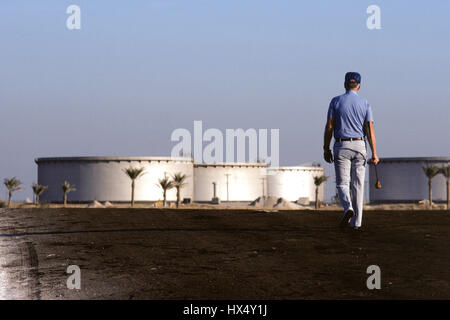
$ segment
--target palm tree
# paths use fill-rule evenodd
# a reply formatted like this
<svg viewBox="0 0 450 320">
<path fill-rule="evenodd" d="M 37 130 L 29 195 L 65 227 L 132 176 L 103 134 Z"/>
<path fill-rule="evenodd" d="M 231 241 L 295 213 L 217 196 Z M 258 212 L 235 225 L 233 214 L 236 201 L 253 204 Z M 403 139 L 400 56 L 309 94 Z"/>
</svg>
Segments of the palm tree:
<svg viewBox="0 0 450 320">
<path fill-rule="evenodd" d="M 445 166 L 441 167 L 440 172 L 446 178 L 447 186 L 447 210 L 450 210 L 450 165 Z"/>
<path fill-rule="evenodd" d="M 65 181 L 64 182 L 62 185 L 63 193 L 63 203 L 65 207 L 67 203 L 67 195 L 69 192 L 76 191 L 75 185 L 71 185 L 69 182 Z"/>
<path fill-rule="evenodd" d="M 315 192 L 315 208 L 318 209 L 319 209 L 319 188 L 322 183 L 326 182 L 329 178 L 329 176 L 321 175 L 323 176 L 315 176 L 314 179 L 314 183 L 316 187 Z"/>
<path fill-rule="evenodd" d="M 174 174 L 172 178 L 173 180 L 173 184 L 177 191 L 177 202 L 176 204 L 177 208 L 179 207 L 180 203 L 180 192 L 181 188 L 185 186 L 186 184 L 187 175 L 179 172 L 179 173 Z"/>
<path fill-rule="evenodd" d="M 4 184 L 8 190 L 9 194 L 8 203 L 8 207 L 11 207 L 12 193 L 15 191 L 21 190 L 21 189 L 20 185 L 22 184 L 20 180 L 19 180 L 15 177 L 9 179 L 7 178 L 4 179 Z"/>
<path fill-rule="evenodd" d="M 131 179 L 131 205 L 133 208 L 134 204 L 134 200 L 135 184 L 135 180 L 142 176 L 144 173 L 144 167 L 136 168 L 138 167 L 131 167 L 124 169 L 123 170 L 127 176 Z"/>
<path fill-rule="evenodd" d="M 158 185 L 163 191 L 163 205 L 165 208 L 167 200 L 166 202 L 167 197 L 166 195 L 168 190 L 174 188 L 174 182 L 169 179 L 168 177 L 164 177 L 163 179 L 159 179 L 159 183 Z"/>
<path fill-rule="evenodd" d="M 49 187 L 47 186 L 41 185 L 34 183 L 32 185 L 32 189 L 35 195 L 35 204 L 37 204 L 38 205 L 40 201 L 40 195 Z"/>
<path fill-rule="evenodd" d="M 439 167 L 434 165 L 430 166 L 427 166 L 423 165 L 422 167 L 424 172 L 428 179 L 429 193 L 429 205 L 431 209 L 432 207 L 432 180 L 436 175 L 440 173 L 440 169 Z"/>
</svg>

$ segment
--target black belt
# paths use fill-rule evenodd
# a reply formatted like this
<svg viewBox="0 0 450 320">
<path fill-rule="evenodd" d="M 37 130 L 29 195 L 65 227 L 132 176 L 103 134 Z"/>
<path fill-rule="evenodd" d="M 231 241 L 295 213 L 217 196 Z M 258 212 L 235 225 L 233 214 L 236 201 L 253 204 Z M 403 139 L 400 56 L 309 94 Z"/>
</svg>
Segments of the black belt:
<svg viewBox="0 0 450 320">
<path fill-rule="evenodd" d="M 360 137 L 356 138 L 336 138 L 335 140 L 336 142 L 349 141 L 357 141 L 364 140 L 364 137 Z"/>
</svg>

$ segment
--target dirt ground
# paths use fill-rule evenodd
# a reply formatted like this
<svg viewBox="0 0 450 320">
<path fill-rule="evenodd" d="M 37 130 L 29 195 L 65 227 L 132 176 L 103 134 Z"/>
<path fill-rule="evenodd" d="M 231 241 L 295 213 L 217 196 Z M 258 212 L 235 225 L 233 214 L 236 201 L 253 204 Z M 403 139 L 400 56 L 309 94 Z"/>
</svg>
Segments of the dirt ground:
<svg viewBox="0 0 450 320">
<path fill-rule="evenodd" d="M 366 211 L 364 217 L 362 230 L 343 232 L 336 227 L 341 216 L 341 211 L 297 211 L 275 212 L 240 210 L 139 209 L 113 208 L 89 209 L 83 208 L 47 209 L 1 209 L 0 214 L 0 298 L 5 299 L 450 299 L 450 211 Z M 366 285 L 367 269 L 371 265 L 378 265 L 381 271 L 381 290 L 369 290 Z M 69 265 L 78 265 L 81 270 L 81 289 L 68 289 L 66 283 L 68 276 L 66 270 Z"/>
</svg>

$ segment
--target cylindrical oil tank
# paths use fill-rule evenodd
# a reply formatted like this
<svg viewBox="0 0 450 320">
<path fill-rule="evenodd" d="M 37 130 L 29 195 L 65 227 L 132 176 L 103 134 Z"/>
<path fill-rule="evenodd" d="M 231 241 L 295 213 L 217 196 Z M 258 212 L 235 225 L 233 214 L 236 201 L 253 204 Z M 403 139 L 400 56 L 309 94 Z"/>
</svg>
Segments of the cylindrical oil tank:
<svg viewBox="0 0 450 320">
<path fill-rule="evenodd" d="M 144 174 L 135 181 L 135 201 L 155 201 L 163 199 L 163 194 L 158 181 L 166 176 L 170 177 L 177 172 L 187 175 L 186 184 L 181 190 L 181 199 L 186 198 L 193 199 L 193 162 L 192 158 L 154 157 L 61 157 L 57 158 L 39 158 L 35 160 L 38 166 L 38 184 L 48 186 L 48 189 L 40 197 L 41 201 L 54 202 L 61 202 L 63 198 L 62 184 L 66 181 L 75 186 L 76 190 L 68 194 L 68 202 L 104 201 L 125 202 L 131 201 L 131 180 L 123 170 L 130 167 L 144 167 Z M 176 200 L 176 192 L 174 188 L 167 193 L 167 201 Z"/>
<path fill-rule="evenodd" d="M 269 168 L 267 177 L 268 185 L 268 196 L 281 197 L 290 201 L 296 201 L 301 198 L 308 198 L 310 202 L 315 200 L 315 191 L 314 176 L 322 176 L 325 172 L 323 167 L 312 167 L 292 166 L 290 167 L 282 167 L 270 169 Z M 322 183 L 319 189 L 319 200 L 323 202 L 324 196 L 324 189 L 325 183 Z"/>
<path fill-rule="evenodd" d="M 428 179 L 423 170 L 422 166 L 428 166 L 435 165 L 439 167 L 450 164 L 450 157 L 420 157 L 418 158 L 381 158 L 377 166 L 378 176 L 381 183 L 381 189 L 375 189 L 376 178 L 375 167 L 370 165 L 369 175 L 370 191 L 370 203 L 376 203 L 405 202 L 413 202 L 428 199 Z M 433 201 L 442 201 L 446 200 L 446 181 L 443 175 L 439 174 L 432 179 L 432 189 Z"/>
<path fill-rule="evenodd" d="M 247 202 L 252 201 L 259 197 L 263 196 L 263 192 L 267 194 L 267 188 L 266 173 L 267 165 L 260 163 L 222 163 L 218 164 L 194 164 L 194 201 L 199 202 L 210 202 L 214 196 L 214 183 L 216 187 L 216 195 L 221 201 L 240 202 Z"/>
</svg>

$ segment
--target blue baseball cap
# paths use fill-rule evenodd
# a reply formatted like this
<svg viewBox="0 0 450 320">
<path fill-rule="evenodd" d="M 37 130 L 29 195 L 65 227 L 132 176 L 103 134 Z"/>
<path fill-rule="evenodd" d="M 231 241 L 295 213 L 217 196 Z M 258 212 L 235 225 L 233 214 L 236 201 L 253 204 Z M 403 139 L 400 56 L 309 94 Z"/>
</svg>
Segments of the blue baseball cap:
<svg viewBox="0 0 450 320">
<path fill-rule="evenodd" d="M 361 80 L 361 75 L 359 73 L 355 72 L 347 72 L 345 76 L 345 83 L 351 84 L 356 83 L 356 84 L 360 84 Z"/>
</svg>

